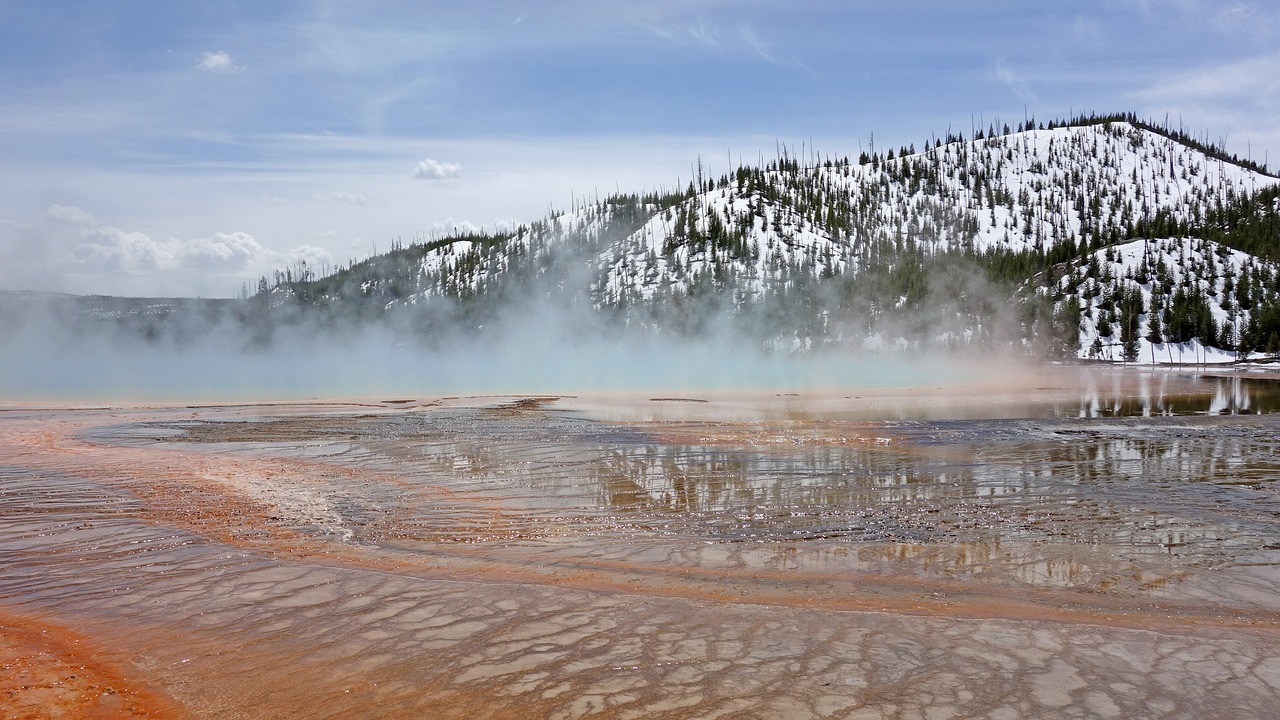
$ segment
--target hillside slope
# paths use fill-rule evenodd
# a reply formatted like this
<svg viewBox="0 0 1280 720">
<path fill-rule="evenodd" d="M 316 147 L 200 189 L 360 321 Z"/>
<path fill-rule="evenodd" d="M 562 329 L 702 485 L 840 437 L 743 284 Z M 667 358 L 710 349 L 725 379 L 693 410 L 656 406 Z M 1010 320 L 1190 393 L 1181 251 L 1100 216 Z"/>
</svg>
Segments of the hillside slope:
<svg viewBox="0 0 1280 720">
<path fill-rule="evenodd" d="M 916 347 L 933 343 L 1039 346 L 1063 357 L 1134 357 L 1133 351 L 1117 354 L 1112 307 L 1124 284 L 1135 284 L 1134 239 L 1165 239 L 1143 243 L 1146 273 L 1153 273 L 1157 254 L 1166 269 L 1158 285 L 1144 285 L 1139 335 L 1156 337 L 1145 320 L 1175 306 L 1176 288 L 1208 308 L 1214 324 L 1200 323 L 1193 336 L 1204 345 L 1235 348 L 1265 314 L 1254 311 L 1275 301 L 1274 265 L 1226 248 L 1241 220 L 1226 211 L 1274 190 L 1279 180 L 1259 167 L 1173 131 L 1119 116 L 985 133 L 970 140 L 953 137 L 857 158 L 800 160 L 786 152 L 761 168 L 741 168 L 720 178 L 696 177 L 683 191 L 641 196 L 620 194 L 533 222 L 508 235 L 458 237 L 402 248 L 317 281 L 276 287 L 276 294 L 321 307 L 360 307 L 375 313 L 425 312 L 436 323 L 456 322 L 460 316 L 478 327 L 521 305 L 543 300 L 588 307 L 611 326 L 662 332 L 696 333 L 720 317 L 779 346 Z M 1280 236 L 1263 234 L 1249 249 L 1267 255 Z M 1230 295 L 1241 276 L 1254 294 L 1243 304 Z M 1180 323 L 1176 342 L 1189 342 Z"/>
</svg>

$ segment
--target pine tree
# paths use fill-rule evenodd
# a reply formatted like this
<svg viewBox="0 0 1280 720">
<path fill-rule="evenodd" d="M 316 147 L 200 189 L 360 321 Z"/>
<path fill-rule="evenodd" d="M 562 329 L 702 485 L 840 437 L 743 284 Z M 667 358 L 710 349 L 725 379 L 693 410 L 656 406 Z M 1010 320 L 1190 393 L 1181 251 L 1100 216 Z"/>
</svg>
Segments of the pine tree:
<svg viewBox="0 0 1280 720">
<path fill-rule="evenodd" d="M 1146 338 L 1151 344 L 1162 344 L 1164 341 L 1160 317 L 1158 313 L 1152 312 L 1148 317 L 1148 331 Z"/>
</svg>

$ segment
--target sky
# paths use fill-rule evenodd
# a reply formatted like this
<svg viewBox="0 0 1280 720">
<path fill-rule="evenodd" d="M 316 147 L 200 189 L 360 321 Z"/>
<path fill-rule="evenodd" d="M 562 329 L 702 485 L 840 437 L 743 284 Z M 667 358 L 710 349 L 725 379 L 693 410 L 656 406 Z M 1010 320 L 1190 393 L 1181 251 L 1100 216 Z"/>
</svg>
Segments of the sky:
<svg viewBox="0 0 1280 720">
<path fill-rule="evenodd" d="M 1130 112 L 1226 143 L 1230 151 L 1280 167 L 1280 3 L 1219 0 L 1088 0 L 1064 3 L 818 0 L 588 0 L 431 2 L 83 0 L 0 0 L 0 289 L 140 296 L 234 297 L 261 277 L 303 261 L 320 271 L 407 243 L 464 229 L 500 230 L 611 192 L 683 187 L 700 161 L 712 174 L 772 156 L 780 145 L 821 156 L 855 156 L 862 148 L 906 145 L 983 124 L 1062 118 L 1081 112 Z"/>
</svg>

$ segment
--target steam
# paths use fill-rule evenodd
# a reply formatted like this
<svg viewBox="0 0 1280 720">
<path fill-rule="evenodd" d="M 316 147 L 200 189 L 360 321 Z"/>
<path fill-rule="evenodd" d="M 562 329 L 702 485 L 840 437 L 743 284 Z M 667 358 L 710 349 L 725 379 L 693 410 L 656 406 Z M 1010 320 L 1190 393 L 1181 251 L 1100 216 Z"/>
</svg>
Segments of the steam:
<svg viewBox="0 0 1280 720">
<path fill-rule="evenodd" d="M 320 339 L 300 333 L 281 339 L 268 352 L 228 348 L 236 340 L 222 332 L 211 333 L 192 345 L 125 347 L 106 338 L 70 341 L 24 333 L 17 343 L 8 343 L 0 360 L 5 380 L 3 394 L 7 399 L 193 401 L 295 399 L 471 393 L 560 393 L 643 390 L 782 389 L 907 386 L 975 380 L 986 374 L 979 369 L 928 358 L 883 360 L 825 354 L 801 356 L 764 352 L 737 344 L 597 341 L 559 346 L 517 334 L 507 342 L 467 341 L 431 350 L 403 342 L 389 328 L 369 328 Z"/>
<path fill-rule="evenodd" d="M 896 351 L 897 343 L 871 353 L 851 343 L 827 347 L 784 336 L 773 342 L 761 341 L 760 317 L 724 314 L 724 303 L 709 301 L 691 321 L 690 332 L 680 334 L 666 327 L 635 328 L 607 317 L 565 288 L 566 282 L 551 290 L 533 285 L 505 295 L 502 310 L 468 327 L 446 300 L 373 319 L 314 310 L 255 318 L 249 301 L 193 301 L 158 312 L 141 301 L 123 311 L 105 299 L 7 295 L 0 360 L 0 397 L 12 400 L 132 400 L 200 402 L 322 398 L 625 391 L 911 387 L 992 381 L 1017 362 L 1008 352 L 946 353 L 937 349 Z M 936 333 L 939 325 L 923 318 L 905 324 Z"/>
<path fill-rule="evenodd" d="M 947 384 L 991 382 L 1028 363 L 1020 338 L 1029 336 L 1007 291 L 989 284 L 980 270 L 949 265 L 926 274 L 928 292 L 892 312 L 871 312 L 858 287 L 874 279 L 860 272 L 838 282 L 812 282 L 795 295 L 743 300 L 738 285 L 681 297 L 655 316 L 653 308 L 599 308 L 591 288 L 601 277 L 599 251 L 627 229 L 618 227 L 594 238 L 562 234 L 546 241 L 556 252 L 540 255 L 530 249 L 521 272 L 494 270 L 484 278 L 483 302 L 467 305 L 426 293 L 389 306 L 349 300 L 364 297 L 353 273 L 345 300 L 301 303 L 272 292 L 241 300 L 176 300 L 172 302 L 0 293 L 0 397 L 8 399 L 218 401 L 467 394 L 571 393 L 611 391 L 808 390 L 835 388 L 934 387 Z"/>
</svg>

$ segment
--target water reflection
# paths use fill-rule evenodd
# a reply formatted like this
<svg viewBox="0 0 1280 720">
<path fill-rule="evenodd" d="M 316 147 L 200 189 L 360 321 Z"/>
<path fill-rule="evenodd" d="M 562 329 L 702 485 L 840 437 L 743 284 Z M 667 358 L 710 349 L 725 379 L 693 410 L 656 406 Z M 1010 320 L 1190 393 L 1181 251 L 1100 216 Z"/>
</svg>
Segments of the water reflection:
<svg viewBox="0 0 1280 720">
<path fill-rule="evenodd" d="M 1051 717 L 1102 697 L 1117 709 L 1098 716 L 1143 716 L 1155 700 L 1176 697 L 1178 717 L 1265 716 L 1280 684 L 1276 631 L 1280 626 L 1280 422 L 1273 385 L 1146 373 L 1022 398 L 911 397 L 901 408 L 887 395 L 869 408 L 857 397 L 792 402 L 719 416 L 716 401 L 648 421 L 608 420 L 555 403 L 493 401 L 343 414 L 301 405 L 267 418 L 261 409 L 146 410 L 88 419 L 73 412 L 0 416 L 0 601 L 120 648 L 196 717 L 278 717 L 305 711 L 318 717 L 573 717 L 842 716 L 865 710 L 910 716 Z M 66 423 L 119 423 L 77 435 Z M 1143 694 L 1154 666 L 1160 668 L 1159 690 Z"/>
<path fill-rule="evenodd" d="M 1168 416 L 1192 414 L 1224 415 L 1280 413 L 1280 382 L 1255 378 L 1206 376 L 1183 376 L 1162 372 L 1136 373 L 1136 387 L 1130 392 L 1125 386 L 1135 382 L 1132 376 L 1111 376 L 1108 382 L 1089 383 L 1080 394 L 1077 416 L 1093 418 L 1101 417 Z M 1057 416 L 1064 416 L 1067 408 L 1063 407 Z"/>
<path fill-rule="evenodd" d="M 1033 583 L 1095 582 L 1126 574 L 1140 584 L 1158 584 L 1192 566 L 1203 568 L 1258 562 L 1255 553 L 1279 546 L 1277 484 L 1280 474 L 1276 385 L 1233 378 L 1202 378 L 1189 393 L 1186 379 L 1153 372 L 1084 389 L 1078 403 L 1046 402 L 1033 418 L 875 421 L 796 415 L 743 422 L 689 421 L 602 423 L 568 412 L 521 407 L 435 409 L 394 415 L 164 425 L 155 440 L 213 441 L 242 450 L 261 448 L 385 474 L 395 481 L 299 489 L 330 499 L 324 510 L 340 517 L 340 532 L 327 523 L 320 531 L 371 546 L 413 552 L 443 543 L 501 550 L 516 546 L 584 557 L 622 557 L 695 543 L 742 545 L 748 555 L 764 544 L 799 543 L 812 559 L 831 546 L 854 546 L 857 563 L 906 562 L 919 571 L 989 575 Z M 313 510 L 296 528 L 317 533 Z M 781 556 L 765 561 L 783 568 L 795 559 Z"/>
</svg>

